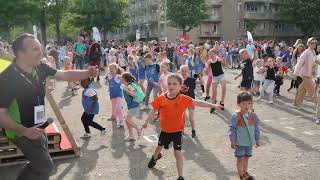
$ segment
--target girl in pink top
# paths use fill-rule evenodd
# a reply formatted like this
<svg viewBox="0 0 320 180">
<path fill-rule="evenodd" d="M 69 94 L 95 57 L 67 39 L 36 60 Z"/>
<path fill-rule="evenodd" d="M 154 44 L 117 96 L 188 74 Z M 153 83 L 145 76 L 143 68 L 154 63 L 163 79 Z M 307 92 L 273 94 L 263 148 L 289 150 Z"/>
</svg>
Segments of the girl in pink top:
<svg viewBox="0 0 320 180">
<path fill-rule="evenodd" d="M 167 80 L 168 76 L 172 73 L 169 72 L 170 66 L 171 65 L 167 62 L 163 61 L 164 62 L 161 62 L 160 66 L 160 70 L 162 74 L 160 75 L 159 82 L 159 94 L 162 94 L 167 92 L 168 90 Z"/>
</svg>

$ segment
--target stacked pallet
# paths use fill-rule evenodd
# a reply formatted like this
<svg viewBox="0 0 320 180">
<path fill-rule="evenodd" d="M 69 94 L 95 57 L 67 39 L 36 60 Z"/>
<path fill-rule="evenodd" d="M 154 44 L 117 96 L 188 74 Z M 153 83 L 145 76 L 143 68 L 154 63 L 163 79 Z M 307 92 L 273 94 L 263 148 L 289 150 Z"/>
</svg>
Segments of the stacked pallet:
<svg viewBox="0 0 320 180">
<path fill-rule="evenodd" d="M 66 145 L 62 145 L 62 140 L 65 144 L 66 140 L 68 143 L 68 141 L 64 135 L 64 133 L 60 133 L 55 125 L 53 124 L 46 128 L 46 133 L 48 140 L 48 150 L 53 159 L 65 158 L 66 157 L 74 156 L 74 154 L 72 148 L 67 145 L 67 148 Z M 0 167 L 5 166 L 23 163 L 27 162 L 21 150 L 13 143 L 3 136 L 3 134 L 0 130 Z"/>
</svg>

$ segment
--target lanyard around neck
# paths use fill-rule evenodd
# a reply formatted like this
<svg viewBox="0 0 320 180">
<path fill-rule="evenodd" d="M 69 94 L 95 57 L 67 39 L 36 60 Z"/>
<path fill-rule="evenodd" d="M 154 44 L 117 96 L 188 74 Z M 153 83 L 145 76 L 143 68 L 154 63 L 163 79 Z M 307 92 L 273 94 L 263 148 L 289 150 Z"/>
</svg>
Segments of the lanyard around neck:
<svg viewBox="0 0 320 180">
<path fill-rule="evenodd" d="M 16 66 L 18 65 L 14 65 L 13 67 L 16 72 L 18 72 L 21 77 L 24 78 L 25 81 L 29 83 L 27 84 L 29 84 L 38 92 L 40 92 L 40 84 L 38 74 L 38 72 L 35 68 L 36 75 L 35 80 L 37 81 L 33 82 L 31 82 L 33 81 L 29 79 L 22 70 L 18 67 Z"/>
</svg>

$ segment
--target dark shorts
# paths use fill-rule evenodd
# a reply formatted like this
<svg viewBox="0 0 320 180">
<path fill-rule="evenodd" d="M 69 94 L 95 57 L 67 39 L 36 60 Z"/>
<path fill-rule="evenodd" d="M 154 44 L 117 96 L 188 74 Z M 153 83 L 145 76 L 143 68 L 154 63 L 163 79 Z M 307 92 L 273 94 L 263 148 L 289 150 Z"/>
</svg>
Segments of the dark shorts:
<svg viewBox="0 0 320 180">
<path fill-rule="evenodd" d="M 235 151 L 235 157 L 239 158 L 244 157 L 251 157 L 252 155 L 252 146 L 238 146 Z"/>
<path fill-rule="evenodd" d="M 252 86 L 252 80 L 243 80 L 240 85 L 240 87 L 245 88 L 247 90 L 251 88 Z"/>
<path fill-rule="evenodd" d="M 169 149 L 169 146 L 172 141 L 173 143 L 174 150 L 178 150 L 181 151 L 182 145 L 182 132 L 177 132 L 171 133 L 161 132 L 159 138 L 158 145 L 160 146 L 164 146 L 165 149 Z"/>
</svg>

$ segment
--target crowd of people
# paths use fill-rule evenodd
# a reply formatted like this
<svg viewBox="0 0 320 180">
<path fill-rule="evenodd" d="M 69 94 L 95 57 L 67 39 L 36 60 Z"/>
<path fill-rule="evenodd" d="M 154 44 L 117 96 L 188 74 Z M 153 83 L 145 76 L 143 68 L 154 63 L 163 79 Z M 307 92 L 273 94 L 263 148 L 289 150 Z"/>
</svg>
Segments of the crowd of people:
<svg viewBox="0 0 320 180">
<path fill-rule="evenodd" d="M 261 101 L 267 94 L 267 102 L 273 104 L 273 96 L 280 96 L 281 88 L 285 78 L 291 77 L 291 86 L 287 91 L 298 89 L 292 106 L 300 110 L 306 92 L 308 93 L 311 101 L 315 102 L 317 113 L 316 123 L 320 124 L 320 99 L 316 96 L 320 78 L 317 78 L 317 66 L 320 62 L 317 56 L 317 39 L 309 38 L 305 45 L 299 38 L 292 46 L 284 42 L 264 41 L 247 41 L 217 42 L 208 41 L 197 44 L 184 40 L 179 40 L 175 42 L 155 41 L 130 43 L 130 42 L 123 43 L 112 41 L 103 43 L 86 41 L 80 35 L 74 44 L 68 42 L 63 46 L 58 47 L 55 43 L 49 43 L 45 48 L 46 58 L 41 59 L 42 63 L 47 65 L 48 75 L 54 75 L 57 69 L 64 69 L 60 72 L 86 72 L 91 71 L 90 75 L 73 78 L 57 78 L 68 80 L 68 89 L 74 93 L 80 86 L 84 89 L 82 93 L 82 101 L 84 112 L 81 118 L 85 131 L 84 137 L 90 136 L 89 126 L 93 127 L 105 134 L 107 129 L 93 121 L 95 115 L 99 113 L 99 102 L 97 92 L 92 85 L 92 81 L 100 82 L 100 76 L 93 76 L 94 66 L 106 72 L 106 80 L 110 97 L 112 112 L 109 119 L 117 122 L 117 128 L 123 128 L 126 123 L 128 134 L 125 141 L 134 141 L 142 136 L 144 128 L 147 128 L 149 120 L 159 121 L 161 131 L 158 144 L 148 164 L 148 168 L 153 168 L 162 156 L 161 152 L 162 148 L 168 149 L 171 142 L 173 143 L 174 153 L 177 162 L 178 180 L 183 180 L 182 139 L 186 120 L 190 121 L 192 138 L 197 137 L 194 115 L 196 106 L 211 108 L 209 113 L 214 113 L 216 109 L 225 110 L 225 99 L 227 90 L 225 73 L 229 73 L 225 69 L 240 69 L 240 73 L 234 78 L 236 80 L 241 77 L 237 99 L 239 110 L 233 114 L 230 120 L 230 136 L 231 146 L 235 151 L 237 159 L 237 168 L 240 179 L 254 179 L 248 172 L 248 161 L 252 154 L 252 146 L 260 147 L 259 117 L 253 111 L 253 97 L 257 95 L 257 101 Z M 140 122 L 140 111 L 151 109 L 144 124 Z M 0 43 L 1 50 L 10 58 L 13 54 L 9 52 L 11 47 Z M 55 81 L 49 80 L 46 85 L 51 89 L 55 89 Z M 5 102 L 0 104 L 0 108 L 8 108 L 9 101 L 7 97 Z M 196 97 L 197 87 L 202 94 L 200 99 Z M 7 89 L 0 88 L 0 94 L 7 94 Z M 217 97 L 219 83 L 221 88 L 221 97 Z M 13 50 L 14 56 L 18 56 L 17 45 Z M 0 76 L 0 82 L 4 81 L 5 76 L 3 72 Z M 127 106 L 126 111 L 122 109 L 123 99 Z M 153 97 L 150 104 L 150 96 L 152 92 Z M 188 117 L 184 115 L 187 109 Z M 6 126 L 4 128 L 16 130 Z M 73 71 L 75 69 L 84 71 Z"/>
</svg>

